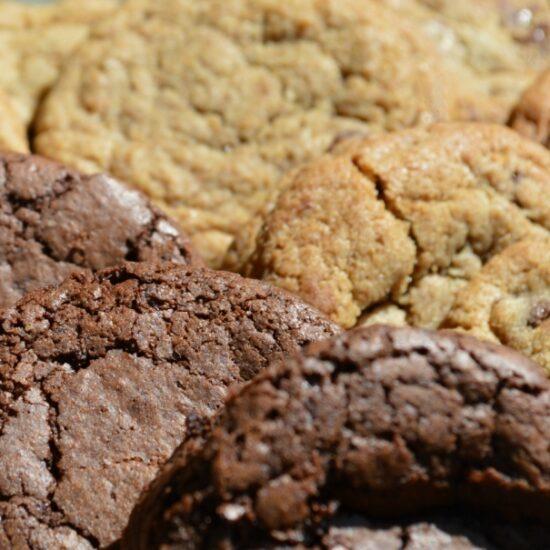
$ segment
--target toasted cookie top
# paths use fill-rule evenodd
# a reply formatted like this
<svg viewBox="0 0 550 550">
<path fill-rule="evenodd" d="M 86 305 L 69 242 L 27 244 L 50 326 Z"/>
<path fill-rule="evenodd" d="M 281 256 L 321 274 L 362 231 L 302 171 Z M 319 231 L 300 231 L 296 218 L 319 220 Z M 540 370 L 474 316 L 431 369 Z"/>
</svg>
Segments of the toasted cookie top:
<svg viewBox="0 0 550 550">
<path fill-rule="evenodd" d="M 413 23 L 376 0 L 303 1 L 275 2 L 269 0 L 164 0 L 130 0 L 110 22 L 97 26 L 90 40 L 73 56 L 41 108 L 34 144 L 38 152 L 84 170 L 106 171 L 137 185 L 181 222 L 211 266 L 219 266 L 232 242 L 250 232 L 249 221 L 262 213 L 277 194 L 281 175 L 291 167 L 320 154 L 342 132 L 359 131 L 363 134 L 450 119 L 485 118 L 487 95 L 453 68 Z M 234 267 L 241 260 L 238 256 L 227 261 Z"/>
<path fill-rule="evenodd" d="M 337 144 L 334 152 L 296 170 L 287 177 L 282 194 L 264 223 L 245 271 L 295 292 L 346 327 L 353 326 L 362 315 L 379 317 L 380 309 L 392 309 L 392 318 L 415 325 L 437 328 L 447 315 L 457 290 L 478 271 L 487 260 L 508 245 L 528 236 L 548 236 L 550 228 L 550 153 L 544 148 L 501 126 L 477 123 L 446 123 L 423 129 L 405 130 L 367 139 L 353 139 Z"/>
<path fill-rule="evenodd" d="M 138 192 L 129 189 L 119 182 L 104 175 L 84 176 L 59 164 L 40 157 L 0 152 L 0 307 L 11 305 L 27 291 L 61 282 L 69 273 L 87 268 L 96 270 L 119 264 L 125 260 L 134 261 L 166 260 L 181 263 L 203 264 L 179 228 Z"/>
<path fill-rule="evenodd" d="M 540 74 L 533 84 L 525 91 L 511 115 L 510 124 L 513 129 L 525 136 L 541 143 L 547 147 L 550 147 L 550 68 Z"/>
<path fill-rule="evenodd" d="M 276 355 L 295 352 L 299 346 L 335 333 L 336 328 L 313 309 L 283 291 L 230 274 L 168 263 L 160 264 L 130 264 L 95 274 L 74 274 L 57 288 L 33 292 L 0 315 L 0 464 L 0 546 L 29 545 L 39 539 L 41 547 L 106 547 L 119 537 L 137 497 L 196 420 L 212 414 L 221 405 L 230 385 L 247 380 Z"/>
<path fill-rule="evenodd" d="M 444 325 L 453 328 L 459 328 L 481 338 L 506 345 L 522 352 L 547 369 L 550 375 L 550 236 L 544 239 L 531 239 L 512 245 L 492 258 L 472 280 L 458 292 L 455 302 Z"/>
<path fill-rule="evenodd" d="M 187 440 L 173 456 L 133 512 L 125 538 L 128 548 L 201 547 L 246 548 L 262 539 L 282 547 L 296 541 L 313 548 L 332 517 L 340 512 L 360 513 L 367 517 L 387 516 L 395 517 L 463 503 L 475 511 L 504 516 L 508 522 L 524 518 L 526 522 L 546 519 L 550 511 L 550 382 L 541 368 L 516 352 L 456 333 L 378 326 L 362 327 L 309 346 L 303 354 L 275 364 L 234 395 L 214 425 Z"/>
</svg>

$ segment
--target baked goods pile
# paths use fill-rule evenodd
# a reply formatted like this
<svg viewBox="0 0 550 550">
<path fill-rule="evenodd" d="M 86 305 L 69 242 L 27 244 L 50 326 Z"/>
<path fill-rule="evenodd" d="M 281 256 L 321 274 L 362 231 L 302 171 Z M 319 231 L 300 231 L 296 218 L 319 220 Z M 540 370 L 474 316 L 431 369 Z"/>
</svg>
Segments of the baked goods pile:
<svg viewBox="0 0 550 550">
<path fill-rule="evenodd" d="M 65 0 L 40 5 L 1 0 L 0 11 L 0 549 L 296 549 L 550 548 L 550 4 L 545 0 Z"/>
</svg>

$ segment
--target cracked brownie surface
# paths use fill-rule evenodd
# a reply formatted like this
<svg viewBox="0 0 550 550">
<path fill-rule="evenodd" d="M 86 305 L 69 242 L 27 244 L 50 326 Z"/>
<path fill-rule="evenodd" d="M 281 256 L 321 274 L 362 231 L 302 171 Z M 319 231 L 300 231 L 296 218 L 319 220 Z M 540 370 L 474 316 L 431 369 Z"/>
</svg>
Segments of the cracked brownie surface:
<svg viewBox="0 0 550 550">
<path fill-rule="evenodd" d="M 338 329 L 309 306 L 281 290 L 231 274 L 167 263 L 163 264 L 129 264 L 93 275 L 86 273 L 72 275 L 57 288 L 33 292 L 0 315 L 0 539 L 0 548 L 102 548 L 116 541 L 139 494 L 183 438 L 189 426 L 212 414 L 222 403 L 230 385 L 247 380 L 278 354 L 295 352 L 299 346 L 335 333 Z"/>
<path fill-rule="evenodd" d="M 522 530 L 550 516 L 550 382 L 541 368 L 527 358 L 511 350 L 456 333 L 377 325 L 359 328 L 307 347 L 304 353 L 275 364 L 232 397 L 211 429 L 206 427 L 182 444 L 138 503 L 124 537 L 125 548 L 254 548 L 258 541 L 266 541 L 265 546 L 320 548 L 331 532 L 334 515 L 356 513 L 368 518 L 420 513 L 461 503 L 473 514 L 500 515 L 509 526 L 522 519 Z M 392 534 L 402 543 L 411 534 L 401 526 Z"/>
<path fill-rule="evenodd" d="M 539 142 L 550 148 L 550 68 L 542 73 L 530 87 L 525 91 L 511 115 L 510 126 L 519 133 L 529 138 Z"/>
<path fill-rule="evenodd" d="M 92 37 L 65 66 L 62 75 L 43 104 L 36 125 L 36 151 L 86 171 L 106 171 L 143 189 L 162 207 L 180 221 L 210 265 L 237 267 L 241 260 L 237 249 L 224 261 L 225 254 L 235 240 L 246 239 L 256 219 L 277 195 L 281 177 L 288 169 L 323 152 L 339 134 L 352 131 L 365 134 L 451 119 L 491 118 L 492 102 L 476 82 L 449 66 L 416 26 L 375 0 L 295 0 L 284 2 L 268 0 L 163 0 L 136 0 L 128 2 L 117 16 L 95 28 Z"/>
<path fill-rule="evenodd" d="M 2 68 L 0 75 L 0 86 L 12 99 L 16 111 L 25 126 L 30 125 L 34 117 L 37 105 L 47 91 L 57 78 L 63 64 L 69 55 L 87 38 L 91 25 L 103 18 L 109 16 L 119 4 L 118 0 L 60 0 L 49 5 L 31 6 L 18 1 L 4 0 L 0 2 L 0 61 Z"/>
<path fill-rule="evenodd" d="M 475 336 L 511 347 L 520 351 L 544 367 L 550 375 L 550 236 L 545 239 L 526 240 L 510 246 L 492 258 L 472 280 L 458 292 L 455 302 L 444 324 L 446 327 L 462 329 Z"/>
<path fill-rule="evenodd" d="M 162 260 L 201 265 L 202 263 L 179 228 L 139 193 L 104 175 L 85 176 L 41 157 L 6 153 L 0 153 L 0 307 L 9 306 L 30 290 L 61 282 L 69 273 L 89 268 L 95 270 L 116 265 L 124 261 L 143 261 Z"/>
<path fill-rule="evenodd" d="M 448 314 L 457 291 L 494 255 L 510 244 L 529 236 L 548 237 L 550 228 L 550 154 L 548 150 L 504 127 L 480 123 L 445 123 L 422 129 L 405 130 L 368 139 L 350 139 L 336 145 L 334 152 L 296 170 L 287 177 L 283 191 L 260 231 L 255 250 L 244 271 L 290 290 L 316 306 L 340 324 L 349 327 L 358 322 L 386 322 L 436 328 Z"/>
</svg>

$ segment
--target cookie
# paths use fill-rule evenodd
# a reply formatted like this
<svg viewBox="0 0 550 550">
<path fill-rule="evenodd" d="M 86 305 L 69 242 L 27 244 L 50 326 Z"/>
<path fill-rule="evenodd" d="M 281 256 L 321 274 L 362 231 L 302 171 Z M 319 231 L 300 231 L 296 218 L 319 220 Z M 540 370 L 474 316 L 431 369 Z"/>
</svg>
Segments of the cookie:
<svg viewBox="0 0 550 550">
<path fill-rule="evenodd" d="M 452 309 L 444 325 L 453 328 L 460 328 L 480 338 L 509 346 L 522 352 L 547 369 L 550 376 L 550 237 L 545 239 L 529 240 L 512 245 L 492 258 L 483 268 L 458 294 Z"/>
<path fill-rule="evenodd" d="M 350 132 L 371 133 L 456 118 L 485 118 L 493 103 L 476 82 L 453 69 L 414 25 L 375 0 L 345 0 L 325 2 L 297 0 L 281 3 L 264 0 L 202 0 L 135 0 L 122 9 L 117 17 L 96 28 L 89 42 L 67 63 L 58 82 L 43 104 L 36 125 L 35 151 L 86 171 L 107 171 L 147 192 L 157 204 L 179 220 L 211 267 L 236 267 L 242 262 L 237 249 L 228 259 L 223 258 L 235 240 L 247 242 L 248 235 L 278 192 L 281 177 L 287 170 L 324 152 L 337 136 Z"/>
<path fill-rule="evenodd" d="M 539 142 L 550 148 L 550 69 L 542 73 L 538 78 L 525 92 L 512 113 L 509 125 L 522 135 Z"/>
<path fill-rule="evenodd" d="M 86 38 L 89 32 L 90 25 L 111 14 L 119 5 L 119 0 L 63 0 L 45 5 L 28 6 L 21 2 L 8 0 L 0 2 L 0 63 L 2 67 L 0 74 L 0 86 L 11 98 L 17 113 L 26 127 L 33 121 L 38 102 L 58 77 L 62 65 L 68 57 Z"/>
<path fill-rule="evenodd" d="M 15 151 L 25 153 L 29 151 L 29 146 L 27 136 L 26 128 L 22 120 L 17 113 L 10 98 L 4 92 L 0 91 L 0 150 Z"/>
<path fill-rule="evenodd" d="M 74 274 L 57 288 L 33 292 L 0 315 L 0 517 L 0 547 L 73 548 L 106 547 L 120 536 L 136 498 L 187 432 L 187 427 L 212 414 L 221 405 L 230 385 L 247 380 L 278 354 L 295 352 L 300 345 L 334 334 L 337 328 L 300 300 L 268 285 L 231 274 L 167 263 L 157 264 L 129 264 L 95 274 Z"/>
<path fill-rule="evenodd" d="M 119 264 L 124 261 L 142 261 L 163 260 L 189 264 L 203 264 L 201 260 L 176 225 L 151 205 L 143 195 L 104 175 L 85 176 L 44 158 L 10 153 L 0 153 L 0 307 L 9 306 L 27 292 L 33 289 L 59 283 L 72 272 L 87 269 L 96 270 Z"/>
<path fill-rule="evenodd" d="M 272 366 L 231 398 L 212 429 L 205 429 L 183 443 L 142 498 L 132 514 L 124 539 L 126 548 L 248 548 L 263 540 L 259 547 L 288 547 L 297 542 L 307 548 L 317 548 L 327 522 L 338 512 L 356 513 L 368 517 L 394 517 L 463 504 L 473 515 L 492 514 L 511 524 L 521 519 L 526 525 L 547 519 L 550 513 L 550 382 L 541 368 L 517 352 L 460 334 L 381 326 L 361 327 L 308 347 L 304 353 Z"/>
<path fill-rule="evenodd" d="M 481 521 L 477 516 L 460 511 L 454 515 L 440 514 L 398 521 L 378 521 L 368 520 L 358 515 L 343 515 L 329 522 L 323 529 L 324 536 L 315 548 L 322 549 L 361 550 L 424 550 L 428 549 L 449 550 L 517 550 L 521 548 L 545 548 L 550 541 L 550 530 L 540 525 L 519 527 L 485 519 Z M 282 548 L 282 545 L 274 545 L 275 548 Z"/>
<path fill-rule="evenodd" d="M 258 237 L 255 251 L 243 271 L 295 292 L 347 328 L 361 322 L 394 320 L 417 326 L 437 328 L 448 314 L 457 291 L 497 252 L 525 237 L 550 235 L 550 152 L 539 145 L 502 126 L 479 123 L 445 123 L 422 129 L 405 130 L 365 140 L 353 139 L 338 144 L 334 152 L 294 171 L 284 184 L 284 191 L 266 220 Z"/>
<path fill-rule="evenodd" d="M 550 60 L 550 4 L 544 0 L 417 0 L 383 0 L 395 8 L 405 17 L 411 18 L 419 24 L 424 35 L 434 42 L 440 52 L 457 65 L 459 69 L 486 86 L 495 104 L 495 111 L 499 113 L 500 122 L 505 123 L 514 104 L 536 75 L 547 66 Z"/>
<path fill-rule="evenodd" d="M 293 545 L 266 539 L 255 539 L 246 550 L 287 550 L 291 548 L 323 550 L 420 550 L 432 549 L 443 550 L 516 550 L 520 548 L 545 548 L 550 540 L 550 530 L 539 525 L 524 527 L 512 526 L 498 522 L 481 521 L 470 514 L 462 514 L 457 511 L 454 515 L 442 514 L 423 516 L 394 521 L 385 521 L 368 519 L 358 514 L 342 514 L 324 523 L 314 543 L 306 544 L 297 537 Z M 139 539 L 132 539 L 128 537 L 122 547 L 126 550 L 156 548 L 143 545 Z M 163 541 L 162 549 L 191 548 L 187 541 L 176 540 Z M 211 548 L 216 546 L 216 541 L 208 541 Z"/>
</svg>

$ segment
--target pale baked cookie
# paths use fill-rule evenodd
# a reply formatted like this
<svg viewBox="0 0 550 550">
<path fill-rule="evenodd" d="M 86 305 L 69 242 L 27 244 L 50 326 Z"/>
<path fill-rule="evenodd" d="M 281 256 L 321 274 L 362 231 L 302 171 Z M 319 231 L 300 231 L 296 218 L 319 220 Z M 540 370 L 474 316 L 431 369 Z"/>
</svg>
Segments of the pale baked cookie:
<svg viewBox="0 0 550 550">
<path fill-rule="evenodd" d="M 494 101 L 495 119 L 503 123 L 507 120 L 510 111 L 520 95 L 540 71 L 550 63 L 550 3 L 545 0 L 378 0 L 395 8 L 404 16 L 411 18 L 419 24 L 424 35 L 435 42 L 439 51 L 458 66 L 458 70 L 483 83 Z"/>
<path fill-rule="evenodd" d="M 483 339 L 504 344 L 520 351 L 527 355 L 547 369 L 550 375 L 550 238 L 529 240 L 512 245 L 491 259 L 484 267 L 458 294 L 454 305 L 445 323 L 449 328 L 459 328 Z"/>
<path fill-rule="evenodd" d="M 71 60 L 43 106 L 37 124 L 36 150 L 86 171 L 108 171 L 146 191 L 160 206 L 177 217 L 211 265 L 218 266 L 237 235 L 246 242 L 260 212 L 273 201 L 283 172 L 323 152 L 339 134 L 350 132 L 370 133 L 428 123 L 433 120 L 490 117 L 487 92 L 448 65 L 416 26 L 375 0 L 295 0 L 283 2 L 272 0 L 174 0 L 158 1 L 136 0 L 129 2 L 113 20 L 96 28 L 93 37 Z M 242 255 L 237 247 L 226 265 L 237 266 Z"/>
<path fill-rule="evenodd" d="M 21 152 L 28 152 L 29 148 L 26 129 L 22 120 L 19 116 L 14 107 L 12 101 L 4 92 L 0 90 L 0 149 Z"/>
<path fill-rule="evenodd" d="M 263 225 L 254 254 L 246 267 L 245 272 L 272 282 L 300 295 L 346 327 L 353 326 L 363 314 L 363 321 L 403 323 L 426 327 L 438 327 L 449 311 L 457 291 L 497 252 L 527 236 L 548 236 L 550 228 L 550 151 L 502 126 L 478 123 L 446 123 L 423 129 L 408 130 L 341 144 L 338 153 L 325 156 L 295 171 L 287 177 L 285 190 Z"/>
<path fill-rule="evenodd" d="M 84 41 L 88 34 L 91 24 L 112 13 L 119 4 L 118 0 L 63 0 L 43 5 L 26 5 L 20 2 L 6 0 L 0 3 L 0 86 L 10 96 L 19 115 L 25 124 L 29 124 L 33 119 L 37 103 L 57 78 L 62 64 L 73 50 Z"/>
<path fill-rule="evenodd" d="M 542 73 L 532 85 L 525 91 L 513 112 L 510 121 L 510 126 L 523 135 L 540 142 L 550 148 L 550 68 Z"/>
</svg>

